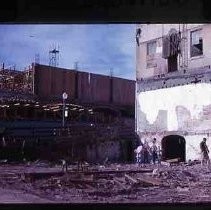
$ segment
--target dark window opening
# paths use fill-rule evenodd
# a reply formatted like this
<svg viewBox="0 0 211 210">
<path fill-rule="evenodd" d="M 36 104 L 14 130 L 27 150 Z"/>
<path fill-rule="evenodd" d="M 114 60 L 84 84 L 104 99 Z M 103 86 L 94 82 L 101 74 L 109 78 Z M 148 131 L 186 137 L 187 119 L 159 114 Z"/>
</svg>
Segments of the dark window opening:
<svg viewBox="0 0 211 210">
<path fill-rule="evenodd" d="M 173 72 L 178 70 L 177 65 L 177 55 L 175 55 L 168 58 L 168 72 Z"/>
<path fill-rule="evenodd" d="M 190 53 L 191 57 L 200 56 L 198 55 L 203 55 L 203 40 L 201 36 L 201 30 L 195 30 L 197 31 L 192 31 L 191 34 L 191 40 Z"/>
<path fill-rule="evenodd" d="M 181 160 L 179 161 L 185 162 L 185 158 L 186 154 L 185 149 L 185 145 L 186 143 L 184 137 L 177 135 L 170 135 L 165 137 L 164 137 L 161 142 L 162 152 L 162 160 L 164 160 L 178 158 Z"/>
<path fill-rule="evenodd" d="M 157 64 L 155 58 L 157 44 L 156 41 L 152 41 L 152 42 L 147 43 L 147 50 L 146 54 L 147 52 L 146 58 L 147 62 L 146 63 L 146 68 L 152 68 L 157 66 Z"/>
</svg>

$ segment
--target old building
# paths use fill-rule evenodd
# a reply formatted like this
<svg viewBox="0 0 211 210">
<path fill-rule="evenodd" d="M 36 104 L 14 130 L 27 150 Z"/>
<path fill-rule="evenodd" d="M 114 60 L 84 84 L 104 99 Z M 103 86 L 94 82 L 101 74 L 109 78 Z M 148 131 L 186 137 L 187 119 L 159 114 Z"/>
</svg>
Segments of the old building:
<svg viewBox="0 0 211 210">
<path fill-rule="evenodd" d="M 133 161 L 133 143 L 135 138 L 134 123 L 135 81 L 120 78 L 61 68 L 37 64 L 33 64 L 23 71 L 18 71 L 4 68 L 0 69 L 0 159 L 6 159 L 10 161 L 28 159 L 47 159 L 53 161 L 62 158 L 67 158 L 71 161 L 75 161 L 82 157 L 90 162 L 103 162 L 104 160 L 115 161 Z M 69 95 L 65 102 L 65 110 L 61 95 L 65 92 Z"/>
<path fill-rule="evenodd" d="M 141 24 L 137 25 L 136 36 L 136 129 L 142 140 L 146 139 L 150 144 L 153 137 L 157 138 L 158 143 L 161 147 L 163 152 L 163 159 L 166 159 L 179 157 L 183 160 L 196 159 L 200 158 L 200 149 L 199 144 L 203 137 L 207 137 L 207 141 L 208 147 L 211 147 L 211 138 L 209 137 L 211 132 L 211 72 L 210 68 L 211 62 L 211 42 L 209 36 L 211 32 L 211 24 Z"/>
</svg>

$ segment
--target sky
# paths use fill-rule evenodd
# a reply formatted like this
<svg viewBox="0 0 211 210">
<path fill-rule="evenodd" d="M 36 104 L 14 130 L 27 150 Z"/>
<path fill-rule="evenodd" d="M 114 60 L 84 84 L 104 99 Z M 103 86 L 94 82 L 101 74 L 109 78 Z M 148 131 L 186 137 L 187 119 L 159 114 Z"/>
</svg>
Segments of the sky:
<svg viewBox="0 0 211 210">
<path fill-rule="evenodd" d="M 57 25 L 43 24 L 36 24 L 34 25 L 0 25 L 0 63 L 5 63 L 5 67 L 16 66 L 16 69 L 23 69 L 35 61 L 35 55 L 39 53 L 39 63 L 42 64 L 49 65 L 49 51 L 55 46 L 59 46 L 59 67 L 73 69 L 75 65 L 75 62 L 78 62 L 78 70 L 83 71 L 106 75 L 110 75 L 111 71 L 114 76 L 129 79 L 135 79 L 135 25 L 131 24 L 98 24 L 92 25 L 88 24 L 80 25 L 65 25 L 61 24 Z"/>
</svg>

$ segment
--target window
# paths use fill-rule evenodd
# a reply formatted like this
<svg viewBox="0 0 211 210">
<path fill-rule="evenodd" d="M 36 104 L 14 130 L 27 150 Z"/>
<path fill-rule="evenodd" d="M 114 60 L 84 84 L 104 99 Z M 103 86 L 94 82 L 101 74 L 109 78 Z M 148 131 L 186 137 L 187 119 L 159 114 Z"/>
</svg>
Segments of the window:
<svg viewBox="0 0 211 210">
<path fill-rule="evenodd" d="M 154 55 L 156 52 L 156 41 L 151 42 L 147 43 L 147 55 Z"/>
<path fill-rule="evenodd" d="M 201 34 L 201 30 L 195 30 L 197 31 L 192 31 L 191 34 L 191 40 L 190 53 L 191 57 L 193 57 L 198 56 L 203 54 L 203 40 Z"/>
</svg>

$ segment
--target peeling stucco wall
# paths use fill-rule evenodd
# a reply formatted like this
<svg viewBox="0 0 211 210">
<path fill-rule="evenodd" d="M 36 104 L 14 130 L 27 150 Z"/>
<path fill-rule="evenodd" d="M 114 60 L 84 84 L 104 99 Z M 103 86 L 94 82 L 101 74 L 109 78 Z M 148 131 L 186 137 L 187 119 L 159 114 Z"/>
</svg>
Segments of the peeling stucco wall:
<svg viewBox="0 0 211 210">
<path fill-rule="evenodd" d="M 138 130 L 142 132 L 147 130 L 151 132 L 156 131 L 194 131 L 209 130 L 211 123 L 211 84 L 203 83 L 197 84 L 191 84 L 187 85 L 168 88 L 149 91 L 141 92 L 137 94 L 138 105 L 137 107 L 138 113 L 137 124 Z"/>
<path fill-rule="evenodd" d="M 137 130 L 141 137 L 142 141 L 146 140 L 150 143 L 155 136 L 157 139 L 158 145 L 161 145 L 162 138 L 168 135 L 180 135 L 184 137 L 186 141 L 186 160 L 191 159 L 200 159 L 200 149 L 199 144 L 203 137 L 208 137 L 211 133 L 211 83 L 199 83 L 197 84 L 192 84 L 168 88 L 146 91 L 137 93 L 138 106 L 137 107 Z M 208 138 L 207 144 L 211 148 L 211 139 Z"/>
</svg>

